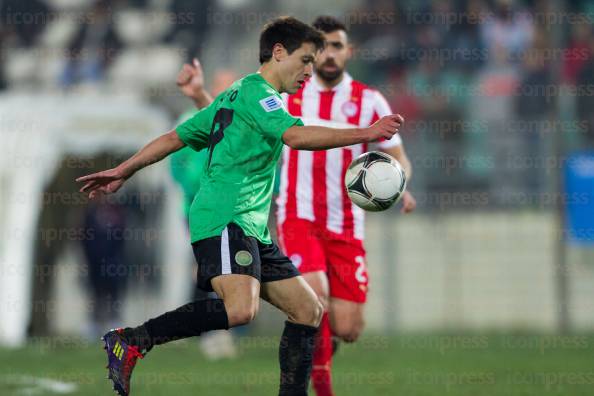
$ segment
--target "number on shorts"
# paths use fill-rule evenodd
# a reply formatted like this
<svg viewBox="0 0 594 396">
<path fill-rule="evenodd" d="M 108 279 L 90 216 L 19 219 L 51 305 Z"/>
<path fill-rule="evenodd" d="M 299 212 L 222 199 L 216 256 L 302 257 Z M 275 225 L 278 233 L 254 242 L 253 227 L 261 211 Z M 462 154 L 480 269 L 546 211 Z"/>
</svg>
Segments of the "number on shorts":
<svg viewBox="0 0 594 396">
<path fill-rule="evenodd" d="M 355 277 L 358 282 L 362 284 L 366 283 L 368 279 L 366 273 L 366 267 L 364 258 L 361 256 L 355 256 L 355 261 L 359 264 L 357 269 L 355 273 Z"/>
</svg>

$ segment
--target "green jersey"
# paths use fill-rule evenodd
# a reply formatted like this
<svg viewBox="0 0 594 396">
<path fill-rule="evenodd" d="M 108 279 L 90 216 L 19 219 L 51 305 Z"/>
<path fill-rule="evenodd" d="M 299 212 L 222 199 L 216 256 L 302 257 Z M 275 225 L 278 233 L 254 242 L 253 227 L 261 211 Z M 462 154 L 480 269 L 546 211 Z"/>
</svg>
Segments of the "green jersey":
<svg viewBox="0 0 594 396">
<path fill-rule="evenodd" d="M 274 182 L 275 169 L 283 147 L 282 135 L 291 126 L 304 124 L 298 119 L 293 117 L 286 111 L 279 93 L 258 74 L 251 74 L 234 83 L 214 100 L 212 104 L 176 128 L 179 137 L 187 145 L 198 151 L 208 146 L 204 172 L 200 181 L 200 188 L 191 205 L 189 219 L 192 242 L 220 235 L 227 224 L 232 222 L 240 226 L 246 235 L 254 237 L 263 243 L 271 243 L 267 224 Z"/>
</svg>

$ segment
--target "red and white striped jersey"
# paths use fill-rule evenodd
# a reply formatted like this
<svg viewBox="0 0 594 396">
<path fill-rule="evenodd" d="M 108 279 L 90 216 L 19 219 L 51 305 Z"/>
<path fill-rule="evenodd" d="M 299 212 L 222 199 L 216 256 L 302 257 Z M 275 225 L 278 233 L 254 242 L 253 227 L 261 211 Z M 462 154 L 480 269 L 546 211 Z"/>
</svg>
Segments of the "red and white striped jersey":
<svg viewBox="0 0 594 396">
<path fill-rule="evenodd" d="M 300 151 L 284 146 L 277 215 L 277 221 L 280 225 L 287 219 L 295 218 L 308 220 L 321 225 L 331 232 L 360 240 L 364 238 L 364 211 L 352 203 L 346 193 L 344 186 L 344 177 L 347 169 L 353 159 L 368 150 L 365 143 L 352 146 L 321 151 Z M 368 127 L 381 117 L 392 113 L 389 105 L 381 93 L 352 78 L 346 72 L 343 79 L 335 88 L 329 90 L 320 85 L 313 76 L 297 93 L 290 95 L 283 95 L 287 109 L 291 115 L 301 118 L 305 125 L 316 125 L 340 128 Z M 400 136 L 396 135 L 391 139 L 379 143 L 379 148 L 387 148 L 401 144 Z"/>
</svg>

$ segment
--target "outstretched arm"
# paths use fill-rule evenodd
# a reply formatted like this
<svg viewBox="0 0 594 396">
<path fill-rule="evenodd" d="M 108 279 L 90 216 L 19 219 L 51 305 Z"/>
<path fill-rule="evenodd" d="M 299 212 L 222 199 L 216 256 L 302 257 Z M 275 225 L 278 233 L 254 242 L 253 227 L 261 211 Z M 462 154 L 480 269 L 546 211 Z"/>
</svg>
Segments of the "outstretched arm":
<svg viewBox="0 0 594 396">
<path fill-rule="evenodd" d="M 367 128 L 340 129 L 317 126 L 294 126 L 286 130 L 282 137 L 285 144 L 295 149 L 302 150 L 324 150 L 337 147 L 349 146 L 354 144 L 374 142 L 381 138 L 389 139 L 398 132 L 399 127 L 403 124 L 404 120 L 402 116 L 397 114 L 383 117 L 371 126 Z"/>
<path fill-rule="evenodd" d="M 115 168 L 77 178 L 76 182 L 85 182 L 84 186 L 80 189 L 80 192 L 88 193 L 90 198 L 94 198 L 98 193 L 114 193 L 119 190 L 126 180 L 139 170 L 154 163 L 159 161 L 168 155 L 186 146 L 180 139 L 176 131 L 172 130 L 149 143 L 130 158 Z"/>
</svg>

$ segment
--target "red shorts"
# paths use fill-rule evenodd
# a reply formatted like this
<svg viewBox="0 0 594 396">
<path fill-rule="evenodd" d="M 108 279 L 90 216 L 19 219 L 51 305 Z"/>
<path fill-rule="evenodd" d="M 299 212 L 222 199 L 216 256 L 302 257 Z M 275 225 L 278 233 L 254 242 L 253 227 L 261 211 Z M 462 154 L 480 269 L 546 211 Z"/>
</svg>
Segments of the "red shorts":
<svg viewBox="0 0 594 396">
<path fill-rule="evenodd" d="M 307 220 L 297 219 L 287 219 L 278 229 L 279 243 L 282 249 L 301 273 L 324 271 L 327 275 L 329 282 L 330 296 L 363 304 L 366 300 L 368 287 L 368 277 L 365 259 L 366 255 L 362 241 L 333 233 L 322 227 Z"/>
</svg>

